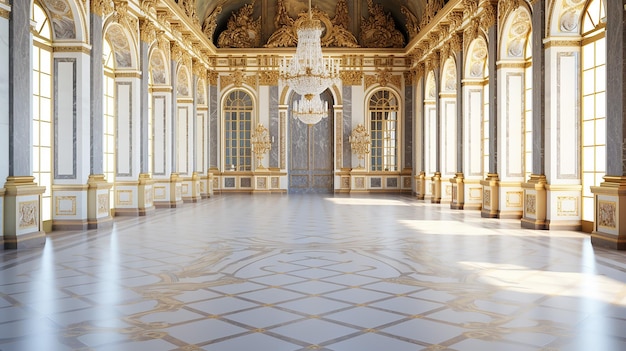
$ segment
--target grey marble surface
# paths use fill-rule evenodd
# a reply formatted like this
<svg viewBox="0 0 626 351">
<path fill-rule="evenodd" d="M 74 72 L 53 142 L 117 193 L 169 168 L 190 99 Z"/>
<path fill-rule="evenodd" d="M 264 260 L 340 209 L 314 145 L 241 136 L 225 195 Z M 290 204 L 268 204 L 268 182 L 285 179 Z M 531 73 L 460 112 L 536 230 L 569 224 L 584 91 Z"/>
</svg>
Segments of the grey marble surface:
<svg viewBox="0 0 626 351">
<path fill-rule="evenodd" d="M 413 127 L 414 105 L 413 92 L 414 90 L 412 86 L 405 86 L 405 99 L 404 124 L 403 128 L 404 132 L 404 164 L 402 168 L 413 168 Z"/>
<path fill-rule="evenodd" d="M 606 93 L 608 103 L 606 108 L 607 124 L 607 155 L 606 174 L 614 176 L 626 176 L 626 68 L 624 64 L 626 57 L 626 12 L 622 1 L 607 1 L 607 25 L 606 29 L 607 65 L 607 72 Z"/>
<path fill-rule="evenodd" d="M 218 138 L 219 108 L 217 98 L 218 95 L 217 86 L 210 85 L 209 88 L 209 139 L 208 143 L 209 147 L 209 167 L 214 168 L 218 167 Z"/>
<path fill-rule="evenodd" d="M 103 21 L 101 17 L 92 13 L 90 18 L 91 50 L 91 73 L 90 77 L 91 99 L 91 116 L 90 137 L 91 141 L 90 146 L 90 174 L 103 174 L 103 151 L 103 137 L 104 133 L 103 128 L 103 67 L 102 63 L 103 51 L 103 38 L 102 27 Z"/>
<path fill-rule="evenodd" d="M 9 25 L 8 20 L 4 18 L 0 18 L 0 186 L 3 185 L 9 173 L 9 98 L 9 39 L 8 41 Z"/>
<path fill-rule="evenodd" d="M 149 95 L 148 91 L 150 74 L 149 69 L 149 62 L 148 55 L 149 45 L 143 41 L 140 41 L 140 66 L 141 70 L 140 91 L 140 152 L 140 173 L 148 173 L 149 167 L 149 158 L 148 139 L 149 133 L 153 133 L 148 128 L 149 113 L 148 107 L 149 105 Z"/>
<path fill-rule="evenodd" d="M 9 60 L 9 80 L 11 88 L 9 92 L 9 128 L 11 132 L 9 136 L 9 176 L 26 176 L 32 174 L 32 133 L 31 129 L 32 119 L 32 49 L 30 40 L 23 40 L 30 37 L 30 2 L 24 1 L 16 1 L 12 4 L 9 37 L 9 50 L 11 54 Z"/>
<path fill-rule="evenodd" d="M 171 149 L 169 150 L 171 157 L 171 162 L 172 172 L 178 172 L 177 164 L 178 166 L 178 156 L 176 151 L 177 139 L 178 117 L 177 94 L 177 86 L 178 78 L 177 80 L 178 64 L 176 61 L 172 60 L 170 62 L 170 71 L 171 75 L 170 80 L 172 87 L 171 114 Z"/>
<path fill-rule="evenodd" d="M 278 107 L 279 101 L 278 86 L 269 86 L 269 96 L 270 100 L 269 107 L 269 128 L 270 138 L 272 138 L 271 149 L 269 155 L 269 167 L 279 167 L 280 165 L 279 161 L 280 151 L 280 138 L 285 137 L 280 135 L 279 131 L 280 129 L 280 121 Z"/>
<path fill-rule="evenodd" d="M 352 154 L 351 147 L 349 141 L 349 137 L 351 133 L 353 128 L 352 123 L 352 86 L 342 86 L 343 112 L 343 134 L 342 138 L 343 142 L 343 168 L 352 168 Z"/>
</svg>

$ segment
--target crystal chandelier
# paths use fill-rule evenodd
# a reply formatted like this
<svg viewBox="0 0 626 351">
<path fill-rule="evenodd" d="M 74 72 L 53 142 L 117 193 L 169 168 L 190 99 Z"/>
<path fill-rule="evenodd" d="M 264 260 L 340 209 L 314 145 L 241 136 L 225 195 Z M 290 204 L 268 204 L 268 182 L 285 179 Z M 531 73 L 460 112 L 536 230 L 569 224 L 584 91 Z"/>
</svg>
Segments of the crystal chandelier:
<svg viewBox="0 0 626 351">
<path fill-rule="evenodd" d="M 324 58 L 322 54 L 321 43 L 321 37 L 323 29 L 319 20 L 312 18 L 311 5 L 311 0 L 309 0 L 309 18 L 303 22 L 297 31 L 298 42 L 295 55 L 290 59 L 284 57 L 279 66 L 279 77 L 282 82 L 290 87 L 297 93 L 303 96 L 310 94 L 318 95 L 331 86 L 338 80 L 339 74 L 339 63 L 335 60 L 329 57 Z"/>
<path fill-rule="evenodd" d="M 313 125 L 319 122 L 322 118 L 326 118 L 328 115 L 328 107 L 327 102 L 321 100 L 319 95 L 311 94 L 307 94 L 299 101 L 294 101 L 292 114 L 294 118 L 300 119 L 304 124 Z"/>
</svg>

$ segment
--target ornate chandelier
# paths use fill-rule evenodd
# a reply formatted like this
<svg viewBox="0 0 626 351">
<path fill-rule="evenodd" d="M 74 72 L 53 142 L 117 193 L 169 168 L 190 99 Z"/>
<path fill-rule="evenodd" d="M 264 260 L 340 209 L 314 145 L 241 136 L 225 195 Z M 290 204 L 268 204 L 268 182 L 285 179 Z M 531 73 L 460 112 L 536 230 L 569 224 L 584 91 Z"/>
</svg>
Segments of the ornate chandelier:
<svg viewBox="0 0 626 351">
<path fill-rule="evenodd" d="M 311 94 L 318 95 L 331 86 L 338 80 L 339 74 L 339 62 L 329 57 L 324 58 L 322 54 L 321 43 L 321 37 L 323 29 L 319 20 L 313 19 L 311 9 L 311 0 L 309 0 L 309 18 L 303 22 L 297 31 L 298 42 L 295 55 L 289 60 L 284 56 L 279 66 L 279 77 L 282 82 L 290 87 L 297 93 L 303 96 Z"/>
<path fill-rule="evenodd" d="M 298 101 L 294 101 L 292 114 L 294 118 L 300 119 L 304 124 L 313 125 L 319 122 L 322 118 L 326 118 L 328 115 L 328 107 L 327 102 L 321 100 L 320 95 L 312 94 L 308 94 Z"/>
</svg>

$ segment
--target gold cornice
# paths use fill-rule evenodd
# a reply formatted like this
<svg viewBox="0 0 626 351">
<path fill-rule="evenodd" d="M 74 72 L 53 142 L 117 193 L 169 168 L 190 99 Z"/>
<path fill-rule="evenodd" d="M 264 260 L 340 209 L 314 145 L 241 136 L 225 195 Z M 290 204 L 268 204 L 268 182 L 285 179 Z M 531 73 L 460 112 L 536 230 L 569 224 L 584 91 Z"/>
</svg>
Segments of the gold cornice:
<svg viewBox="0 0 626 351">
<path fill-rule="evenodd" d="M 120 71 L 116 71 L 115 73 L 115 77 L 118 78 L 134 78 L 141 79 L 142 75 L 141 72 L 135 71 L 128 72 Z"/>
<path fill-rule="evenodd" d="M 172 87 L 170 86 L 153 86 L 149 88 L 149 91 L 155 93 L 153 92 L 171 93 L 172 91 Z"/>
<path fill-rule="evenodd" d="M 527 67 L 529 63 L 525 62 L 511 62 L 501 61 L 496 63 L 497 69 L 513 68 L 514 69 L 523 69 Z"/>
<path fill-rule="evenodd" d="M 91 48 L 89 47 L 84 46 L 80 45 L 82 46 L 54 46 L 53 48 L 53 52 L 58 53 L 62 52 L 71 53 L 82 53 L 87 55 L 91 55 Z"/>
<path fill-rule="evenodd" d="M 10 9 L 4 8 L 0 8 L 0 17 L 7 19 L 11 18 L 10 17 Z"/>
<path fill-rule="evenodd" d="M 91 6 L 90 11 L 91 9 L 91 13 L 95 14 L 101 17 L 105 17 L 113 12 L 114 10 L 111 0 L 91 0 L 90 2 Z"/>
<path fill-rule="evenodd" d="M 52 185 L 52 188 L 53 192 L 56 191 L 87 191 L 89 187 L 85 184 L 56 184 L 57 185 Z"/>
<path fill-rule="evenodd" d="M 363 72 L 361 71 L 350 70 L 348 71 L 340 71 L 340 77 L 344 86 L 357 86 L 362 84 L 363 76 Z"/>
<path fill-rule="evenodd" d="M 547 49 L 553 47 L 580 47 L 581 45 L 581 41 L 580 37 L 575 39 L 569 40 L 548 40 L 544 42 L 544 49 Z"/>
</svg>

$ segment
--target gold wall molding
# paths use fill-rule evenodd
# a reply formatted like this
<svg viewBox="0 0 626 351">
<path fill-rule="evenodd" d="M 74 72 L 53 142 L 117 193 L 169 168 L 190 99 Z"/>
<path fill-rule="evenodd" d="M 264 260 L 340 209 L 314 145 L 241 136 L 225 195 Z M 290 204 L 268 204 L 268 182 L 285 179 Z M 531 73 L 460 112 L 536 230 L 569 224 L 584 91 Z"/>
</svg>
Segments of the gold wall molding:
<svg viewBox="0 0 626 351">
<path fill-rule="evenodd" d="M 0 7 L 0 17 L 7 19 L 11 18 L 10 17 L 10 7 L 6 6 L 9 8 L 6 8 Z"/>
<path fill-rule="evenodd" d="M 241 87 L 245 84 L 257 88 L 257 77 L 254 75 L 247 75 L 242 71 L 238 70 L 228 75 L 221 75 L 220 78 L 222 88 L 226 87 L 230 85 L 234 85 L 237 87 Z"/>
<path fill-rule="evenodd" d="M 91 3 L 90 9 L 91 7 L 91 13 L 95 14 L 101 17 L 104 17 L 112 13 L 114 10 L 110 0 L 91 0 L 90 5 Z"/>
<path fill-rule="evenodd" d="M 529 63 L 525 62 L 514 62 L 500 61 L 496 63 L 497 68 L 500 69 L 525 69 Z"/>
<path fill-rule="evenodd" d="M 97 199 L 97 213 L 100 214 L 108 214 L 109 212 L 109 195 L 108 193 L 106 194 L 98 194 Z"/>
<path fill-rule="evenodd" d="M 77 196 L 55 196 L 55 216 L 76 216 L 76 210 Z M 67 206 L 69 202 L 69 207 Z"/>
<path fill-rule="evenodd" d="M 544 49 L 546 49 L 554 47 L 575 47 L 580 48 L 581 46 L 581 39 L 576 38 L 578 39 L 568 40 L 549 40 L 544 42 Z"/>
<path fill-rule="evenodd" d="M 490 1 L 486 1 L 481 5 L 482 11 L 480 14 L 480 23 L 482 28 L 486 31 L 497 23 L 497 11 L 494 5 Z"/>
<path fill-rule="evenodd" d="M 153 42 L 156 38 L 156 28 L 152 21 L 148 20 L 141 20 L 140 23 L 140 37 L 141 41 L 143 41 L 149 44 Z"/>
<path fill-rule="evenodd" d="M 18 213 L 19 221 L 18 228 L 21 229 L 34 228 L 38 228 L 39 214 L 39 203 L 38 199 L 33 201 L 26 201 L 18 203 Z"/>
<path fill-rule="evenodd" d="M 270 86 L 274 86 L 278 85 L 279 75 L 278 71 L 263 71 L 259 72 L 259 85 Z"/>
<path fill-rule="evenodd" d="M 141 72 L 137 71 L 126 71 L 128 72 L 120 71 L 116 71 L 115 73 L 115 77 L 118 78 L 131 78 L 140 79 L 143 77 L 142 76 Z"/>
<path fill-rule="evenodd" d="M 526 213 L 531 214 L 536 214 L 536 195 L 534 194 L 526 194 L 525 203 L 525 209 Z"/>
<path fill-rule="evenodd" d="M 599 200 L 597 204 L 598 213 L 596 215 L 597 225 L 601 227 L 616 229 L 617 225 L 617 203 L 613 201 L 607 201 Z"/>
<path fill-rule="evenodd" d="M 557 216 L 575 216 L 575 217 L 579 216 L 579 202 L 582 200 L 576 196 L 557 196 Z"/>
<path fill-rule="evenodd" d="M 67 53 L 82 53 L 87 55 L 91 55 L 91 47 L 81 45 L 77 45 L 75 46 L 53 46 L 53 52 L 58 53 L 64 52 Z"/>
</svg>

